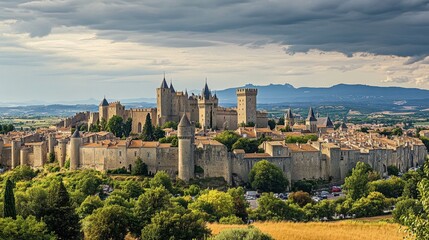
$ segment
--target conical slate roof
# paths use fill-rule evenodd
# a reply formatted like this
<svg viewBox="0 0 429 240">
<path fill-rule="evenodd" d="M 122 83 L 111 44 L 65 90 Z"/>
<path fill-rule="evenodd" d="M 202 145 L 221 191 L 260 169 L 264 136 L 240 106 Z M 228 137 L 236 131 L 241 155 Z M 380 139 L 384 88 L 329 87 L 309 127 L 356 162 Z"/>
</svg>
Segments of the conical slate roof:
<svg viewBox="0 0 429 240">
<path fill-rule="evenodd" d="M 105 96 L 100 104 L 100 106 L 108 106 L 109 104 L 106 99 Z"/>
<path fill-rule="evenodd" d="M 208 87 L 207 83 L 206 81 L 205 86 L 203 90 L 202 94 L 204 98 L 209 99 L 211 94 L 211 93 Z"/>
<path fill-rule="evenodd" d="M 78 129 L 77 128 L 71 137 L 72 138 L 80 138 L 80 134 Z"/>
<path fill-rule="evenodd" d="M 165 77 L 165 75 L 160 88 L 168 88 L 167 81 L 166 83 Z"/>
<path fill-rule="evenodd" d="M 175 90 L 173 86 L 172 82 L 170 82 L 170 87 L 169 87 L 172 93 L 175 93 Z"/>
<path fill-rule="evenodd" d="M 347 129 L 348 128 L 346 124 L 343 122 L 342 121 L 341 128 L 343 129 Z"/>
<path fill-rule="evenodd" d="M 191 124 L 186 114 L 183 114 L 183 115 L 178 125 L 178 127 L 187 127 L 191 126 Z"/>
<path fill-rule="evenodd" d="M 317 121 L 317 119 L 315 117 L 312 107 L 310 107 L 308 114 L 308 116 L 306 120 L 313 121 Z"/>
</svg>

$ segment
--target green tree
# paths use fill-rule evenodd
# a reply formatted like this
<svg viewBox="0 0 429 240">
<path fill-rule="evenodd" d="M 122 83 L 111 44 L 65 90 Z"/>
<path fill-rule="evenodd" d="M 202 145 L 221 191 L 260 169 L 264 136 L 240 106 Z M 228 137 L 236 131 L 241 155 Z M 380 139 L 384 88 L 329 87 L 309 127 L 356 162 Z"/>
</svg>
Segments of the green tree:
<svg viewBox="0 0 429 240">
<path fill-rule="evenodd" d="M 133 168 L 132 169 L 132 175 L 141 176 L 147 176 L 148 174 L 148 168 L 146 164 L 144 163 L 140 157 L 138 157 L 135 162 L 135 164 Z"/>
<path fill-rule="evenodd" d="M 154 135 L 154 140 L 157 141 L 160 139 L 165 137 L 165 132 L 161 127 L 157 126 L 154 130 L 153 137 Z"/>
<path fill-rule="evenodd" d="M 318 139 L 317 135 L 309 134 L 311 135 L 294 136 L 288 136 L 285 138 L 285 142 L 288 143 L 306 143 L 310 140 L 313 141 L 313 142 L 318 140 Z"/>
<path fill-rule="evenodd" d="M 249 240 L 271 240 L 275 239 L 273 238 L 269 235 L 262 232 L 258 229 L 250 226 L 246 229 L 230 229 L 224 230 L 217 235 L 209 239 L 212 240 L 228 240 L 232 239 Z"/>
<path fill-rule="evenodd" d="M 247 207 L 248 209 L 249 205 L 244 196 L 245 192 L 244 188 L 240 187 L 237 188 L 232 188 L 228 189 L 227 193 L 233 198 L 234 207 L 235 213 L 234 211 L 235 216 L 239 217 L 240 218 L 244 221 L 246 221 L 248 217 Z"/>
<path fill-rule="evenodd" d="M 354 202 L 350 211 L 352 214 L 356 214 L 357 217 L 364 217 L 377 216 L 383 214 L 383 210 L 387 207 L 386 199 L 384 195 L 382 193 L 376 192 L 372 192 L 367 196 L 365 196 L 361 198 Z"/>
<path fill-rule="evenodd" d="M 232 150 L 237 149 L 242 149 L 247 153 L 253 153 L 258 152 L 258 142 L 257 140 L 253 140 L 246 138 L 239 138 L 232 146 Z"/>
<path fill-rule="evenodd" d="M 423 211 L 423 208 L 422 203 L 415 199 L 411 199 L 407 198 L 400 201 L 399 201 L 395 204 L 395 208 L 392 213 L 393 219 L 397 222 L 403 225 L 407 224 L 406 223 L 405 220 L 411 216 L 409 215 L 415 215 Z"/>
<path fill-rule="evenodd" d="M 146 118 L 144 126 L 142 132 L 141 139 L 144 141 L 154 141 L 154 127 L 153 127 L 151 118 L 149 112 L 146 116 Z"/>
<path fill-rule="evenodd" d="M 266 160 L 263 160 L 256 163 L 251 170 L 249 174 L 249 180 L 251 184 L 252 188 L 260 190 L 264 192 L 283 192 L 288 185 L 288 181 L 280 168 Z"/>
<path fill-rule="evenodd" d="M 371 182 L 369 184 L 371 191 L 381 192 L 384 196 L 391 198 L 397 198 L 401 196 L 402 196 L 405 184 L 405 181 L 400 178 L 394 176 L 389 179 L 383 180 L 379 180 Z"/>
<path fill-rule="evenodd" d="M 44 212 L 43 221 L 46 223 L 49 230 L 55 232 L 59 240 L 60 239 L 80 239 L 80 227 L 79 218 L 72 206 L 68 193 L 62 181 L 54 182 L 52 187 L 50 188 L 48 198 L 48 207 Z"/>
<path fill-rule="evenodd" d="M 163 211 L 156 214 L 152 219 L 151 223 L 143 228 L 142 232 L 141 239 L 149 240 L 168 239 L 184 240 L 193 239 L 204 239 L 206 235 L 210 235 L 210 231 L 207 227 L 203 219 L 200 215 L 189 210 L 182 209 L 179 211 Z"/>
<path fill-rule="evenodd" d="M 173 121 L 167 121 L 162 127 L 162 129 L 169 128 L 173 128 L 171 129 L 177 130 L 178 123 Z"/>
<path fill-rule="evenodd" d="M 399 127 L 395 127 L 392 131 L 392 135 L 401 136 L 403 135 L 403 129 Z"/>
<path fill-rule="evenodd" d="M 189 209 L 194 210 L 205 213 L 209 216 L 209 221 L 213 221 L 218 220 L 222 217 L 226 217 L 234 214 L 234 199 L 230 194 L 216 190 L 209 190 L 209 191 L 200 195 L 194 202 L 189 205 Z"/>
<path fill-rule="evenodd" d="M 416 213 L 412 211 L 408 212 L 408 217 L 404 218 L 404 223 L 409 229 L 417 240 L 422 240 L 429 239 L 429 165 L 427 160 L 424 169 L 424 175 L 418 184 L 418 200 L 422 205 L 422 210 Z"/>
<path fill-rule="evenodd" d="M 105 118 L 102 118 L 100 124 L 100 130 L 103 131 L 108 131 L 107 122 Z"/>
<path fill-rule="evenodd" d="M 419 172 L 421 171 L 416 171 L 410 170 L 402 176 L 402 179 L 405 180 L 404 190 L 403 192 L 403 196 L 406 197 L 410 198 L 417 199 L 419 194 L 418 189 L 418 183 L 421 181 L 423 177 L 423 173 Z"/>
<path fill-rule="evenodd" d="M 132 118 L 128 118 L 126 122 L 123 125 L 123 133 L 125 137 L 131 136 L 130 135 L 130 134 L 132 130 Z"/>
<path fill-rule="evenodd" d="M 122 181 L 120 185 L 121 190 L 125 192 L 129 197 L 130 198 L 138 198 L 144 191 L 142 185 L 141 187 L 141 182 L 137 181 L 129 180 L 125 180 L 127 181 Z"/>
<path fill-rule="evenodd" d="M 268 121 L 268 125 L 271 130 L 273 130 L 275 128 L 276 124 L 275 120 L 271 119 L 269 120 Z"/>
<path fill-rule="evenodd" d="M 103 202 L 100 198 L 99 196 L 87 196 L 85 200 L 82 202 L 80 206 L 77 210 L 78 215 L 83 219 L 84 218 L 89 215 L 93 213 L 93 211 L 99 208 L 103 207 L 104 203 Z"/>
<path fill-rule="evenodd" d="M 178 139 L 177 135 L 173 135 L 173 136 L 164 137 L 159 139 L 159 142 L 162 143 L 171 143 L 171 147 L 178 147 Z"/>
<path fill-rule="evenodd" d="M 96 240 L 102 240 L 106 239 L 115 240 L 123 240 L 127 234 L 130 222 L 130 216 L 127 209 L 121 206 L 113 205 L 100 208 L 96 210 L 90 215 L 83 220 L 83 230 L 85 239 Z"/>
<path fill-rule="evenodd" d="M 166 189 L 171 192 L 173 192 L 173 186 L 170 177 L 166 172 L 162 171 L 158 171 L 155 175 L 150 181 L 150 187 L 153 188 L 159 187 L 162 186 Z"/>
<path fill-rule="evenodd" d="M 240 136 L 234 132 L 232 131 L 223 131 L 223 132 L 217 135 L 214 139 L 225 145 L 227 147 L 228 151 L 231 151 L 232 149 L 233 144 L 239 139 L 240 139 Z"/>
<path fill-rule="evenodd" d="M 5 218 L 10 217 L 13 219 L 16 219 L 16 213 L 15 198 L 13 190 L 13 184 L 11 180 L 9 179 L 7 179 L 5 188 L 4 197 L 4 207 L 3 211 L 4 215 Z"/>
<path fill-rule="evenodd" d="M 18 216 L 16 220 L 8 218 L 0 218 L 0 239 L 5 240 L 55 240 L 56 236 L 48 231 L 46 224 L 43 222 L 38 222 L 34 216 L 30 216 L 26 218 L 21 217 L 23 216 Z"/>
<path fill-rule="evenodd" d="M 123 135 L 124 130 L 123 127 L 123 118 L 119 116 L 115 115 L 114 116 L 110 118 L 107 124 L 107 127 L 108 131 L 112 132 L 116 137 L 122 137 Z"/>
<path fill-rule="evenodd" d="M 368 165 L 362 162 L 358 162 L 355 167 L 354 169 L 353 167 L 352 174 L 348 177 L 346 177 L 345 182 L 343 186 L 346 191 L 347 189 L 347 196 L 354 200 L 360 199 L 361 197 L 365 197 L 369 192 L 369 187 L 368 183 L 369 181 L 368 177 L 368 173 L 371 169 Z"/>
<path fill-rule="evenodd" d="M 261 197 L 257 200 L 258 202 L 258 208 L 252 213 L 248 216 L 253 219 L 264 221 L 270 220 L 279 221 L 283 220 L 300 221 L 304 219 L 305 213 L 299 206 L 288 201 L 284 201 L 278 198 L 274 197 L 273 193 L 263 193 Z"/>
<path fill-rule="evenodd" d="M 155 188 L 151 188 L 141 195 L 139 197 L 135 203 L 135 206 L 133 210 L 134 220 L 133 226 L 131 230 L 135 235 L 140 235 L 142 227 L 150 223 L 151 219 L 156 213 L 169 209 L 172 205 L 171 201 L 170 201 L 172 197 L 171 193 L 162 186 Z"/>
<path fill-rule="evenodd" d="M 393 165 L 389 165 L 387 168 L 388 175 L 391 176 L 399 176 L 399 171 L 398 167 L 397 167 Z"/>
</svg>

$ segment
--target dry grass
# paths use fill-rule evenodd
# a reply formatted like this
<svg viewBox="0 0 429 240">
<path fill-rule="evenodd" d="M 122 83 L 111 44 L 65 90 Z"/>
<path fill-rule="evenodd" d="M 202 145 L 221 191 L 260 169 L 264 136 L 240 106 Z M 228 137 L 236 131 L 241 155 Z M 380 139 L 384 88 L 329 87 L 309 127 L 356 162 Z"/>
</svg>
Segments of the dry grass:
<svg viewBox="0 0 429 240">
<path fill-rule="evenodd" d="M 274 238 L 278 240 L 286 239 L 303 240 L 388 240 L 402 240 L 406 235 L 403 228 L 402 228 L 397 224 L 382 222 L 352 221 L 341 221 L 337 222 L 329 222 L 325 223 L 319 222 L 302 223 L 282 222 L 262 222 L 252 224 L 257 228 L 259 228 L 262 232 L 270 234 Z M 248 227 L 245 225 L 234 225 L 208 224 L 209 227 L 214 235 L 225 229 L 236 228 L 241 228 Z"/>
</svg>

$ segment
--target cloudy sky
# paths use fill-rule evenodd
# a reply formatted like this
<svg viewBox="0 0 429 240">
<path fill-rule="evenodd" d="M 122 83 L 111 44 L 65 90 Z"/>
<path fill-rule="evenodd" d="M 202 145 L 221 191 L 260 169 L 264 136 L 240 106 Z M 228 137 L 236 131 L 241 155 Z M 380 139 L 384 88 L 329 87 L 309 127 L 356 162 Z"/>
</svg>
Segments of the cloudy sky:
<svg viewBox="0 0 429 240">
<path fill-rule="evenodd" d="M 164 72 L 168 81 L 172 79 L 176 89 L 201 89 L 206 77 L 212 89 L 221 89 L 247 84 L 290 83 L 296 87 L 309 86 L 329 86 L 340 83 L 358 83 L 372 85 L 414 87 L 429 89 L 429 0 L 314 0 L 310 1 L 282 0 L 216 0 L 110 0 L 50 0 L 30 1 L 18 0 L 10 1 L 2 0 L 0 6 L 0 102 L 25 101 L 37 100 L 50 102 L 94 98 L 99 99 L 105 95 L 110 99 L 155 97 L 155 88 L 159 86 Z"/>
</svg>

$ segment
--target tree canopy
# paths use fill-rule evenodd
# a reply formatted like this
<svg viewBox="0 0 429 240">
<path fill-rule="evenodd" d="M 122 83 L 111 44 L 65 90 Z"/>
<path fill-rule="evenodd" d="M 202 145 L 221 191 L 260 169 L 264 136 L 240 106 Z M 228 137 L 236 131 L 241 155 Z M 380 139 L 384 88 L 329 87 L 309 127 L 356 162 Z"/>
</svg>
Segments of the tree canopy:
<svg viewBox="0 0 429 240">
<path fill-rule="evenodd" d="M 249 180 L 251 184 L 252 188 L 257 189 L 264 192 L 274 192 L 278 193 L 284 191 L 288 185 L 288 180 L 284 175 L 282 170 L 277 166 L 273 164 L 266 160 L 263 160 L 256 163 L 251 170 L 249 174 Z"/>
</svg>

